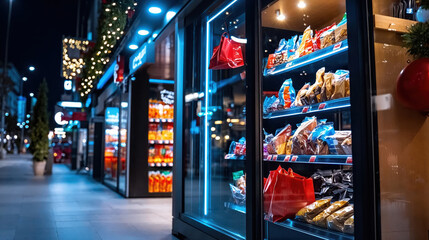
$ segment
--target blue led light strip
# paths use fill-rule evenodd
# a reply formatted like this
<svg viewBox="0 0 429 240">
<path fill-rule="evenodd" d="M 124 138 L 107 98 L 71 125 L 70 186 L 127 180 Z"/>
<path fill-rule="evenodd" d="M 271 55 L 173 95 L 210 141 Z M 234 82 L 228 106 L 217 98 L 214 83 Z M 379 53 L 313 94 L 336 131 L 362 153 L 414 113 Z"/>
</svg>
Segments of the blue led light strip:
<svg viewBox="0 0 429 240">
<path fill-rule="evenodd" d="M 109 67 L 105 72 L 103 76 L 102 76 L 97 84 L 97 89 L 100 89 L 104 87 L 104 86 L 113 75 L 115 67 L 117 63 L 116 60 L 109 66 Z"/>
<path fill-rule="evenodd" d="M 209 113 L 208 115 L 209 103 L 209 87 L 210 77 L 209 73 L 210 51 L 209 52 L 210 44 L 209 38 L 210 36 L 210 23 L 231 6 L 238 0 L 234 0 L 226 6 L 216 14 L 209 19 L 206 24 L 206 59 L 205 70 L 206 68 L 205 77 L 205 93 L 204 126 L 204 208 L 204 215 L 208 215 L 208 202 L 209 198 L 208 193 L 209 193 L 208 189 L 209 187 L 208 183 L 209 179 L 209 165 L 210 163 L 208 153 L 209 149 L 208 148 L 209 140 L 208 135 L 208 130 L 209 126 L 208 119 Z"/>
<path fill-rule="evenodd" d="M 170 80 L 156 79 L 149 79 L 149 83 L 153 83 L 164 84 L 174 84 L 174 80 Z"/>
</svg>

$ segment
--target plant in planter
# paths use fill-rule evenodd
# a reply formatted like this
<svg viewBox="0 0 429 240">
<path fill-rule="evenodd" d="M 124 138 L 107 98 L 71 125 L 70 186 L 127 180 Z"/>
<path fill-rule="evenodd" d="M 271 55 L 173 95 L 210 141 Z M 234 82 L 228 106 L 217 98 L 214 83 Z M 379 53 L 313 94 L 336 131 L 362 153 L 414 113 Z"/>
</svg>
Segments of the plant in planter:
<svg viewBox="0 0 429 240">
<path fill-rule="evenodd" d="M 33 109 L 34 114 L 33 115 L 30 124 L 30 134 L 31 144 L 30 150 L 33 155 L 33 168 L 35 176 L 42 176 L 44 173 L 47 157 L 48 159 L 49 145 L 49 141 L 48 136 L 49 132 L 48 115 L 47 109 L 48 99 L 47 94 L 48 90 L 46 80 L 44 79 L 39 88 L 37 97 L 37 101 Z"/>
<path fill-rule="evenodd" d="M 404 45 L 408 49 L 408 53 L 412 55 L 416 59 L 403 69 L 400 74 L 397 81 L 397 98 L 401 104 L 402 104 L 406 107 L 417 110 L 425 114 L 429 114 L 429 22 L 425 22 L 423 23 L 419 22 L 410 27 L 407 33 L 403 35 Z"/>
</svg>

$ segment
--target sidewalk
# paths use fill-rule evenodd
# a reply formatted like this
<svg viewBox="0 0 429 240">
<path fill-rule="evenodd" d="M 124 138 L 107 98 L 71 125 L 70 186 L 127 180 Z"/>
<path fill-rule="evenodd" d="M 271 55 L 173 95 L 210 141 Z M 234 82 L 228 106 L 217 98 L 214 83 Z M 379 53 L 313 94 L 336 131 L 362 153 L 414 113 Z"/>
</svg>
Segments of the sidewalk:
<svg viewBox="0 0 429 240">
<path fill-rule="evenodd" d="M 32 171 L 31 155 L 9 155 L 6 159 L 0 161 L 0 240 L 7 240 L 15 239 L 42 240 L 58 239 L 63 240 L 82 240 L 91 239 L 116 240 L 139 239 L 168 240 L 173 239 L 171 235 L 171 199 L 125 199 L 86 175 L 77 175 L 74 171 L 70 171 L 66 166 L 55 164 L 52 176 L 34 177 Z"/>
</svg>

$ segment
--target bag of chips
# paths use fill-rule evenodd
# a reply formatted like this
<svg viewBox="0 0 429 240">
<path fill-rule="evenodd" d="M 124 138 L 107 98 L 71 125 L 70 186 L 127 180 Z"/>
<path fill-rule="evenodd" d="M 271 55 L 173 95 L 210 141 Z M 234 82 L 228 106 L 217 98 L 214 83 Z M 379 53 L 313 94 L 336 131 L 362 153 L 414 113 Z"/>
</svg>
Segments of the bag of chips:
<svg viewBox="0 0 429 240">
<path fill-rule="evenodd" d="M 334 91 L 334 86 L 332 83 L 333 77 L 334 79 L 334 74 L 330 72 L 324 74 L 324 82 L 321 91 L 320 97 L 320 101 L 319 102 L 327 101 L 330 100 L 332 95 Z"/>
<path fill-rule="evenodd" d="M 324 199 L 318 200 L 303 208 L 299 210 L 296 214 L 296 219 L 301 220 L 299 221 L 309 222 L 316 216 L 330 206 L 331 198 L 326 198 L 328 199 Z"/>
<path fill-rule="evenodd" d="M 332 32 L 332 29 L 335 29 L 336 25 L 334 22 L 332 25 L 324 28 L 322 30 L 316 31 L 313 42 L 314 42 L 314 51 L 316 51 L 322 48 L 321 40 L 322 36 L 322 35 L 326 37 L 325 32 L 330 31 Z"/>
<path fill-rule="evenodd" d="M 336 25 L 334 25 L 328 29 L 321 34 L 320 37 L 320 49 L 322 49 L 332 45 L 335 43 L 335 31 Z"/>
<path fill-rule="evenodd" d="M 309 104 L 313 104 L 318 102 L 318 99 L 321 99 L 321 95 L 320 97 L 322 87 L 324 83 L 324 79 L 325 67 L 321 68 L 316 72 L 316 79 L 315 83 L 311 86 L 309 88 L 307 92 L 306 93 L 306 100 Z"/>
<path fill-rule="evenodd" d="M 295 58 L 297 58 L 301 56 L 304 52 L 306 43 L 307 40 L 311 40 L 313 36 L 312 36 L 313 34 L 310 26 L 308 26 L 305 30 L 302 36 L 301 42 L 300 43 L 297 49 L 295 54 Z"/>
<path fill-rule="evenodd" d="M 337 26 L 335 30 L 335 42 L 339 42 L 344 40 L 347 39 L 347 13 L 345 13 L 342 20 L 340 22 Z"/>
<path fill-rule="evenodd" d="M 335 134 L 326 137 L 326 142 L 328 143 L 329 147 L 330 154 L 347 155 L 351 155 L 351 131 L 335 131 Z M 347 150 L 347 153 L 343 150 L 346 146 Z M 342 145 L 345 141 L 345 146 L 344 148 Z M 350 139 L 350 140 L 346 140 L 349 139 Z"/>
<path fill-rule="evenodd" d="M 297 93 L 296 98 L 292 106 L 293 107 L 297 107 L 307 105 L 309 105 L 305 102 L 307 102 L 305 98 L 306 98 L 306 94 L 310 85 L 311 84 L 307 83 L 298 91 L 298 95 Z"/>
<path fill-rule="evenodd" d="M 289 124 L 280 130 L 267 146 L 267 149 L 268 148 L 271 148 L 275 150 L 275 153 L 273 154 L 277 154 L 281 155 L 286 153 L 286 147 L 287 141 L 289 138 L 291 134 L 291 127 Z M 268 145 L 272 145 L 269 147 L 268 146 Z"/>
<path fill-rule="evenodd" d="M 287 45 L 287 61 L 289 61 L 289 58 L 295 54 L 296 47 L 296 43 L 298 36 L 296 35 L 294 36 L 288 40 Z"/>
<path fill-rule="evenodd" d="M 331 136 L 331 135 L 335 134 L 333 123 L 320 123 L 311 133 L 309 138 L 310 140 L 307 154 L 312 155 L 325 155 L 329 154 L 329 146 L 327 142 L 327 136 Z"/>
<path fill-rule="evenodd" d="M 279 91 L 279 108 L 283 108 L 285 109 L 290 108 L 291 104 L 295 101 L 295 91 L 292 84 L 292 79 L 288 79 L 284 81 Z"/>
<path fill-rule="evenodd" d="M 277 97 L 273 95 L 274 96 L 269 97 L 265 97 L 265 99 L 263 105 L 263 113 L 266 114 L 273 111 L 274 109 L 272 107 L 275 102 L 276 102 L 277 98 Z"/>
<path fill-rule="evenodd" d="M 266 69 L 270 69 L 274 67 L 275 65 L 275 54 L 269 54 L 267 62 Z"/>
<path fill-rule="evenodd" d="M 291 152 L 292 154 L 303 155 L 307 153 L 308 151 L 308 140 L 311 133 L 316 127 L 317 125 L 317 118 L 315 117 L 306 117 L 303 122 L 299 125 L 292 138 L 292 143 Z"/>
<path fill-rule="evenodd" d="M 337 99 L 341 98 L 346 97 L 349 91 L 350 91 L 348 86 L 350 86 L 349 83 L 347 83 L 349 80 L 349 71 L 347 70 L 337 70 L 334 75 L 333 83 L 334 87 L 334 91 L 331 97 L 331 99 Z"/>
</svg>

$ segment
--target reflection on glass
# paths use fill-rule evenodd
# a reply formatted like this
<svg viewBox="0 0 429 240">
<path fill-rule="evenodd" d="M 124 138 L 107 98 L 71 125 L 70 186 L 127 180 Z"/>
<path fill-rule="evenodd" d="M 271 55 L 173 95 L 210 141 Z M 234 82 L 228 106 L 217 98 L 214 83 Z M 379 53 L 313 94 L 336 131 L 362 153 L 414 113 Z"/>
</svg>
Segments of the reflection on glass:
<svg viewBox="0 0 429 240">
<path fill-rule="evenodd" d="M 276 1 L 261 1 L 263 5 L 261 13 L 262 30 L 261 47 L 263 51 L 263 124 L 265 139 L 263 143 L 264 149 L 263 175 L 264 193 L 263 199 L 265 223 L 265 238 L 270 239 L 280 239 L 286 236 L 295 239 L 354 239 L 353 226 L 353 184 L 351 140 L 350 95 L 350 81 L 360 81 L 349 77 L 346 4 L 345 0 L 318 1 L 314 0 L 280 0 Z"/>
<path fill-rule="evenodd" d="M 104 160 L 104 182 L 115 187 L 116 187 L 117 183 L 117 171 L 119 151 L 119 119 L 119 107 L 107 107 L 105 111 L 105 137 Z"/>
<path fill-rule="evenodd" d="M 129 112 L 128 103 L 128 94 L 122 94 L 121 99 L 122 97 L 121 105 L 120 103 L 121 108 L 120 115 L 121 115 L 120 122 L 120 156 L 121 162 L 120 160 L 119 183 L 119 191 L 123 193 L 125 193 L 126 189 L 126 181 L 127 159 L 127 140 L 128 118 L 128 110 Z"/>
<path fill-rule="evenodd" d="M 186 140 L 183 144 L 186 153 L 185 158 L 185 213 L 202 221 L 207 224 L 216 226 L 238 238 L 245 238 L 245 153 L 246 99 L 244 59 L 245 47 L 245 24 L 244 1 L 240 0 L 226 1 L 216 5 L 208 11 L 202 19 L 201 24 L 204 30 L 202 36 L 198 35 L 194 39 L 202 39 L 201 51 L 197 49 L 192 53 L 196 59 L 201 61 L 194 66 L 188 65 L 186 74 L 192 76 L 192 68 L 202 68 L 195 80 L 185 81 L 184 135 Z M 234 56 L 236 56 L 227 64 L 209 62 L 215 48 L 223 37 L 225 41 L 232 41 Z M 192 40 L 194 32 L 189 27 L 186 34 Z M 229 159 L 230 154 L 236 154 L 241 160 L 235 160 Z M 193 43 L 189 42 L 187 47 L 191 48 Z M 201 54 L 201 58 L 197 57 Z"/>
</svg>

